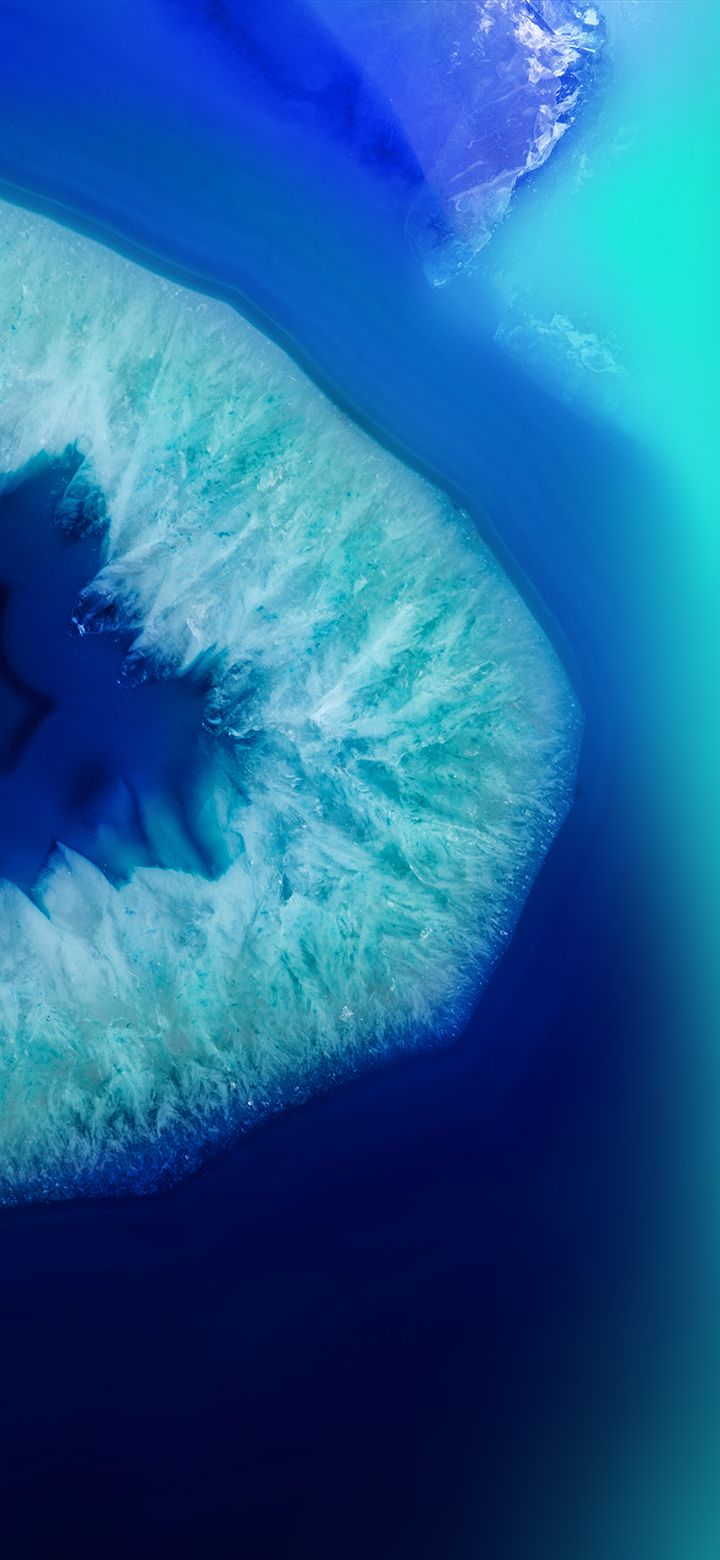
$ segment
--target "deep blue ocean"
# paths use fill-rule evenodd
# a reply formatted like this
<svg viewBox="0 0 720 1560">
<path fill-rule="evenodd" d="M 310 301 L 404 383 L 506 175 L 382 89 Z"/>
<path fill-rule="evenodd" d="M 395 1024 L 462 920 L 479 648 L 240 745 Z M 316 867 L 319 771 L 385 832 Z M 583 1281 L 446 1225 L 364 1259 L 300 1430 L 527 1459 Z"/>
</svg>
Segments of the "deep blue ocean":
<svg viewBox="0 0 720 1560">
<path fill-rule="evenodd" d="M 372 138 L 349 141 L 336 115 L 299 110 L 286 85 L 297 8 L 280 5 L 259 65 L 232 53 L 235 91 L 228 91 L 228 53 L 209 24 L 203 46 L 128 4 L 3 4 L 0 178 L 7 197 L 53 214 L 161 271 L 228 298 L 284 346 L 353 417 L 466 506 L 557 646 L 586 717 L 575 804 L 537 878 L 512 941 L 459 1041 L 356 1079 L 270 1124 L 176 1188 L 148 1198 L 18 1209 L 2 1215 L 5 1554 L 238 1556 L 245 1560 L 543 1560 L 581 1560 L 578 1535 L 601 1486 L 617 1426 L 653 1388 L 656 1353 L 685 1299 L 668 1278 L 667 1245 L 686 1229 L 668 1191 L 680 1080 L 659 1016 L 674 999 L 646 897 L 633 746 L 640 675 L 624 518 L 637 493 L 638 528 L 650 527 L 649 476 L 630 444 L 553 398 L 496 345 L 493 291 L 477 279 L 433 289 L 421 273 L 404 236 L 407 199 L 418 173 L 400 151 L 380 170 Z"/>
</svg>

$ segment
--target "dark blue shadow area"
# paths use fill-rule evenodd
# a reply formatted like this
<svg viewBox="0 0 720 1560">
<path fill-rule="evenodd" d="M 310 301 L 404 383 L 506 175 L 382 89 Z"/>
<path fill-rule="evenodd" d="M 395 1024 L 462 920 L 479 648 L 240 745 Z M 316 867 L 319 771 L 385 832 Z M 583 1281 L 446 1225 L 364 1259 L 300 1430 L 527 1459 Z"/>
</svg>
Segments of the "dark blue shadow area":
<svg viewBox="0 0 720 1560">
<path fill-rule="evenodd" d="M 315 14 L 293 0 L 273 0 L 271 13 L 251 0 L 167 0 L 166 13 L 198 41 L 209 37 L 230 62 L 236 61 L 240 91 L 254 80 L 273 96 L 277 112 L 309 125 L 347 149 L 355 161 L 397 181 L 402 189 L 420 188 L 424 175 L 390 106 L 370 84 L 361 69 Z"/>
<path fill-rule="evenodd" d="M 102 496 L 83 479 L 80 456 L 71 452 L 60 461 L 40 460 L 0 493 L 0 874 L 31 894 L 41 892 L 40 876 L 58 842 L 90 858 L 115 883 L 125 880 L 137 865 L 159 865 L 215 875 L 224 865 L 221 846 L 197 820 L 200 803 L 206 801 L 211 769 L 203 722 L 208 677 L 200 672 L 128 684 L 122 672 L 133 635 L 120 629 L 121 610 L 94 603 L 91 583 L 103 563 L 104 539 Z"/>
<path fill-rule="evenodd" d="M 242 1560 L 368 1560 L 580 1559 L 575 1524 L 600 1470 L 608 1510 L 607 1452 L 653 1388 L 656 1357 L 683 1302 L 683 1261 L 666 1272 L 653 1249 L 659 1206 L 685 1257 L 686 1230 L 672 1190 L 675 1078 L 658 1039 L 665 991 L 658 989 L 653 1012 L 638 1002 L 637 898 L 626 874 L 624 915 L 601 881 L 594 914 L 570 951 L 573 967 L 586 936 L 595 939 L 595 969 L 572 970 L 560 993 L 552 976 L 556 936 L 567 937 L 562 885 L 543 884 L 544 929 L 525 920 L 475 1022 L 459 1047 L 399 1064 L 277 1123 L 179 1189 L 142 1202 L 30 1210 L 7 1215 L 3 1232 L 6 1554 L 110 1555 L 242 1556 Z"/>
</svg>

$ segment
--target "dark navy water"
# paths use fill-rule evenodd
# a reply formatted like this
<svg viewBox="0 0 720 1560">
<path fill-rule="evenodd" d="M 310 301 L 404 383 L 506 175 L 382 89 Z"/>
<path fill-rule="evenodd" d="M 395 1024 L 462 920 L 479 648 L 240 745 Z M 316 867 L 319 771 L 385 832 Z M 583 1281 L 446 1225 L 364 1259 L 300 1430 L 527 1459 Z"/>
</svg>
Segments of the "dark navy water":
<svg viewBox="0 0 720 1560">
<path fill-rule="evenodd" d="M 214 841 L 200 825 L 201 801 L 206 800 L 208 763 L 203 729 L 206 683 L 202 676 L 127 678 L 124 671 L 134 635 L 117 627 L 127 616 L 126 605 L 95 597 L 92 584 L 104 560 L 102 494 L 82 480 L 80 455 L 70 451 L 62 460 L 40 459 L 0 494 L 0 873 L 42 904 L 42 874 L 58 844 L 85 855 L 116 884 L 125 881 L 139 864 L 213 874 L 222 867 Z"/>
<path fill-rule="evenodd" d="M 313 106 L 278 112 L 270 44 L 258 71 L 208 38 L 200 51 L 149 6 L 140 38 L 122 6 L 32 4 L 3 7 L 5 97 L 0 113 L 0 175 L 9 190 L 167 271 L 240 302 L 365 424 L 466 504 L 551 634 L 580 696 L 587 722 L 575 806 L 539 876 L 512 942 L 460 1042 L 355 1081 L 269 1126 L 177 1189 L 147 1200 L 22 1210 L 3 1216 L 5 1539 L 10 1553 L 239 1555 L 244 1560 L 478 1560 L 579 1560 L 603 1501 L 622 1499 L 615 1443 L 650 1390 L 669 1319 L 683 1311 L 686 1228 L 670 1186 L 684 1091 L 661 1020 L 675 994 L 650 912 L 636 759 L 641 736 L 641 657 L 634 618 L 639 561 L 663 505 L 634 451 L 550 398 L 494 345 L 494 297 L 478 283 L 433 292 L 404 242 L 406 169 L 381 177 Z M 627 546 L 627 515 L 635 515 L 634 548 Z"/>
</svg>

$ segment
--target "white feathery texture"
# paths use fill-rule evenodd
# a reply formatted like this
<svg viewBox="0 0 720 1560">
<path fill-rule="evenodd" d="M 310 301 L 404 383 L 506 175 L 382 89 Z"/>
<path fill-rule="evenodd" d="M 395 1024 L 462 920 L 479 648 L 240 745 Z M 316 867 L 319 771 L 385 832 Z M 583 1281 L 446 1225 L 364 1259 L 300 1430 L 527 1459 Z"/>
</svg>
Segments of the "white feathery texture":
<svg viewBox="0 0 720 1560">
<path fill-rule="evenodd" d="M 129 671 L 187 667 L 205 654 L 216 670 L 209 719 L 218 736 L 218 758 L 207 808 L 225 840 L 228 868 L 215 880 L 163 868 L 141 868 L 120 888 L 60 842 L 38 892 L 44 911 L 8 882 L 0 884 L 0 1159 L 4 1200 L 149 1187 L 195 1163 L 209 1147 L 298 1095 L 401 1044 L 439 1040 L 454 1032 L 509 932 L 571 794 L 579 718 L 567 682 L 545 638 L 468 520 L 448 500 L 356 429 L 278 349 L 230 308 L 159 279 L 114 253 L 49 221 L 4 204 L 0 206 L 0 470 L 15 472 L 40 451 L 56 456 L 75 443 L 108 502 L 107 560 L 86 607 L 89 632 L 98 600 L 109 597 L 138 628 Z"/>
</svg>

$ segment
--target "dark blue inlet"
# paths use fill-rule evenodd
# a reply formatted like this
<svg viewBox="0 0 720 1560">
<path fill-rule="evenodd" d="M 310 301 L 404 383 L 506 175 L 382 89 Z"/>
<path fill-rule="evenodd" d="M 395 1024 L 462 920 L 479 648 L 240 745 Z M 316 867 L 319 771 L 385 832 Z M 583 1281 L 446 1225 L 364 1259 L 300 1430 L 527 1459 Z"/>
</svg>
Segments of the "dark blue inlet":
<svg viewBox="0 0 720 1560">
<path fill-rule="evenodd" d="M 73 450 L 58 460 L 39 459 L 0 491 L 0 876 L 11 880 L 27 893 L 37 895 L 40 875 L 58 842 L 94 861 L 115 884 L 126 880 L 138 865 L 158 865 L 215 876 L 226 865 L 218 835 L 207 822 L 207 797 L 212 785 L 213 749 L 202 725 L 210 683 L 207 670 L 128 683 L 122 669 L 133 638 L 112 610 L 91 625 L 102 632 L 79 632 L 75 615 L 79 600 L 105 560 L 103 496 L 84 479 L 81 456 Z"/>
</svg>

